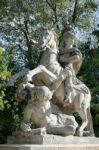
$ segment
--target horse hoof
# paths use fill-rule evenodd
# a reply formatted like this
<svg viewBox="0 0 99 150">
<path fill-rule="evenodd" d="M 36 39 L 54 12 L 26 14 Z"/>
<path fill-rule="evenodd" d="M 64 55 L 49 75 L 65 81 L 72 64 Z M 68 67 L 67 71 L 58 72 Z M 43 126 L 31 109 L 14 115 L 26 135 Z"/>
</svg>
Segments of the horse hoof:
<svg viewBox="0 0 99 150">
<path fill-rule="evenodd" d="M 77 132 L 77 136 L 82 137 L 83 135 L 83 131 L 78 130 Z"/>
</svg>

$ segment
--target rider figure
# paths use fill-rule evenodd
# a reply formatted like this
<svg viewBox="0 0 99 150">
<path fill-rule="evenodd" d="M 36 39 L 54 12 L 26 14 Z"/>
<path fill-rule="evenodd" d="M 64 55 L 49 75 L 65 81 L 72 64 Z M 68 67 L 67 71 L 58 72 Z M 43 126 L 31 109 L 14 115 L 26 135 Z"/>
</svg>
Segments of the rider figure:
<svg viewBox="0 0 99 150">
<path fill-rule="evenodd" d="M 74 42 L 74 38 L 75 38 L 72 32 L 72 28 L 69 24 L 67 25 L 66 26 L 63 32 L 63 47 L 60 49 L 59 54 L 59 61 L 63 68 L 65 68 L 66 72 L 65 87 L 65 91 L 66 95 L 64 99 L 65 104 L 64 105 L 64 106 L 69 104 L 72 103 L 72 99 L 71 97 L 73 90 L 73 88 L 74 84 L 78 84 L 74 82 L 77 82 L 76 75 L 81 65 L 82 59 L 82 55 L 80 51 L 76 48 L 73 47 Z"/>
</svg>

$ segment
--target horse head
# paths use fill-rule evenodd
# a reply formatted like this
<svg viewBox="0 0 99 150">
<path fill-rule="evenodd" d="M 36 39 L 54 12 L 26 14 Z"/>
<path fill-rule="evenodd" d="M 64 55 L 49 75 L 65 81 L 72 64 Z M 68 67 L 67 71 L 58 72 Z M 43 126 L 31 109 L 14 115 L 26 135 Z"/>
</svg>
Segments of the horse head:
<svg viewBox="0 0 99 150">
<path fill-rule="evenodd" d="M 53 30 L 54 29 L 43 29 L 43 31 L 41 41 L 41 46 L 43 51 L 45 51 L 47 49 L 54 49 L 56 46 L 55 34 Z"/>
</svg>

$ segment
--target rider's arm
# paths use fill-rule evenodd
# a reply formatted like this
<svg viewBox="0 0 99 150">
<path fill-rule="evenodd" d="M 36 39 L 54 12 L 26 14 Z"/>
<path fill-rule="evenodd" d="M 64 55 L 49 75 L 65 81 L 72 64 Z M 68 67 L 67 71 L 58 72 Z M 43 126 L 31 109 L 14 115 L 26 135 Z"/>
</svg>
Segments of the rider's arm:
<svg viewBox="0 0 99 150">
<path fill-rule="evenodd" d="M 72 48 L 74 49 L 70 49 L 63 54 L 68 53 L 69 53 L 69 56 L 66 57 L 66 55 L 60 55 L 59 58 L 60 61 L 63 62 L 71 63 L 78 62 L 81 60 L 82 60 L 82 53 L 80 52 L 81 51 L 76 48 Z"/>
<path fill-rule="evenodd" d="M 63 57 L 65 56 L 60 56 L 60 61 L 63 62 L 67 62 L 72 63 L 77 62 L 81 60 L 81 57 L 79 55 L 75 55 L 68 58 Z"/>
</svg>

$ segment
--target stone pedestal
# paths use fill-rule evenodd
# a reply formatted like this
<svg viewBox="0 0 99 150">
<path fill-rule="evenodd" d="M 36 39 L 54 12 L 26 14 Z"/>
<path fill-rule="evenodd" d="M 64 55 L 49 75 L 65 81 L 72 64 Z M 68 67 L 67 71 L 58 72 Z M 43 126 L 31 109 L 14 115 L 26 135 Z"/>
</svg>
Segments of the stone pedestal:
<svg viewBox="0 0 99 150">
<path fill-rule="evenodd" d="M 54 135 L 46 134 L 35 134 L 35 135 L 28 132 L 28 134 L 23 132 L 22 134 L 22 131 L 20 135 L 20 132 L 18 135 L 18 133 L 12 136 L 9 136 L 8 139 L 7 143 L 10 144 L 41 144 L 45 145 L 60 144 L 82 144 L 80 145 L 85 144 L 99 144 L 99 138 L 91 137 L 85 137 L 69 136 L 65 136 L 67 137 Z"/>
<path fill-rule="evenodd" d="M 99 138 L 91 137 L 84 137 L 68 136 L 66 137 L 54 135 L 42 134 L 32 134 L 26 133 L 26 135 L 21 133 L 19 137 L 18 133 L 8 138 L 8 141 L 10 144 L 9 144 L 0 145 L 0 150 L 99 150 Z M 12 145 L 11 143 L 13 143 Z"/>
<path fill-rule="evenodd" d="M 84 145 L 78 144 L 70 144 L 72 145 L 67 144 L 65 145 L 0 145 L 0 150 L 99 150 L 99 144 L 82 144 Z"/>
</svg>

